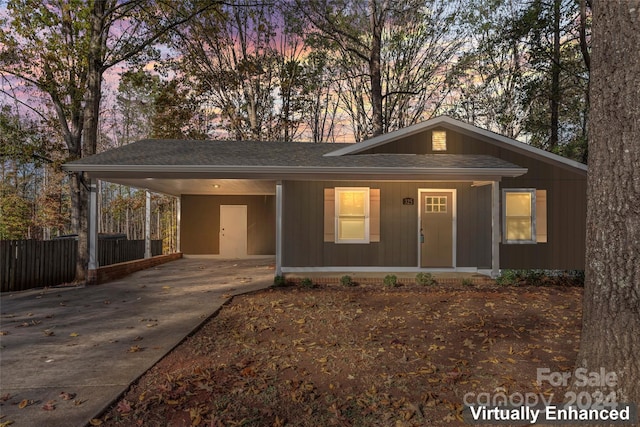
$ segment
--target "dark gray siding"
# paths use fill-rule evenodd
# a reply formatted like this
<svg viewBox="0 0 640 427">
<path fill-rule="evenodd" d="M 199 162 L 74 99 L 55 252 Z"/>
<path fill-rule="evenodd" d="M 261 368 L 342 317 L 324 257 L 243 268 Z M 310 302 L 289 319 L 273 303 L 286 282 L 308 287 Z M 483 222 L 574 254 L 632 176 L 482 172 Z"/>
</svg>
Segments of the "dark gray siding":
<svg viewBox="0 0 640 427">
<path fill-rule="evenodd" d="M 186 254 L 219 254 L 220 205 L 247 205 L 247 249 L 248 255 L 275 255 L 275 196 L 268 195 L 264 196 L 218 196 L 196 195 L 182 195 L 181 200 L 181 251 Z"/>
<path fill-rule="evenodd" d="M 457 265 L 461 267 L 472 267 L 489 268 L 491 264 L 491 246 L 490 187 L 471 187 L 471 183 L 415 182 L 394 183 L 390 182 L 346 182 L 342 181 L 302 182 L 286 181 L 283 186 L 283 225 L 283 267 L 357 266 L 418 267 L 418 189 L 423 188 L 444 188 L 457 190 Z M 380 189 L 380 231 L 381 241 L 368 244 L 336 244 L 323 241 L 323 218 L 324 188 L 345 187 L 367 186 Z M 415 205 L 403 205 L 402 200 L 408 197 L 415 198 Z"/>
<path fill-rule="evenodd" d="M 566 165 L 551 163 L 526 155 L 447 129 L 447 153 L 458 154 L 485 154 L 494 156 L 527 168 L 529 172 L 518 178 L 506 178 L 500 183 L 500 188 L 534 188 L 547 190 L 548 235 L 548 242 L 537 244 L 500 244 L 500 268 L 509 268 L 584 269 L 585 263 L 586 205 L 586 173 Z M 368 150 L 367 153 L 414 153 L 418 154 L 431 153 L 431 129 L 424 132 Z"/>
</svg>

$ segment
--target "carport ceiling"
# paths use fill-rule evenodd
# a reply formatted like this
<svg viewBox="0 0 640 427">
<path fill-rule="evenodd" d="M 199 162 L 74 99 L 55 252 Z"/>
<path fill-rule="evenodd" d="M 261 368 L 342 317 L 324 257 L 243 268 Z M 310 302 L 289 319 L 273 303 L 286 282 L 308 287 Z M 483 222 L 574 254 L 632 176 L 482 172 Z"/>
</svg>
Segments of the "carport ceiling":
<svg viewBox="0 0 640 427">
<path fill-rule="evenodd" d="M 218 179 L 181 179 L 149 178 L 127 179 L 109 178 L 106 181 L 148 190 L 159 193 L 177 196 L 182 194 L 203 195 L 239 195 L 243 194 L 258 195 L 271 195 L 275 194 L 276 182 L 271 180 Z"/>
</svg>

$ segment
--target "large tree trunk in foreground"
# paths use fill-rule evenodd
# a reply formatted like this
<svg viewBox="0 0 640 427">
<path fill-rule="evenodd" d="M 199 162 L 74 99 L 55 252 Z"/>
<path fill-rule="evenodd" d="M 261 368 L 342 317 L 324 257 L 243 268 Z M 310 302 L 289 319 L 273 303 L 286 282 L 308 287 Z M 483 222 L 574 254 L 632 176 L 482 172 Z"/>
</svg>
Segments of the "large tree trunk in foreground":
<svg viewBox="0 0 640 427">
<path fill-rule="evenodd" d="M 577 367 L 584 367 L 589 372 L 599 372 L 601 367 L 608 372 L 616 372 L 617 384 L 606 392 L 615 391 L 617 402 L 640 404 L 640 150 L 640 55 L 640 0 L 601 0 L 594 3 L 593 45 L 591 69 L 591 96 L 588 185 L 586 274 L 583 328 Z M 574 392 L 593 391 L 594 388 L 577 387 L 574 382 Z"/>
</svg>

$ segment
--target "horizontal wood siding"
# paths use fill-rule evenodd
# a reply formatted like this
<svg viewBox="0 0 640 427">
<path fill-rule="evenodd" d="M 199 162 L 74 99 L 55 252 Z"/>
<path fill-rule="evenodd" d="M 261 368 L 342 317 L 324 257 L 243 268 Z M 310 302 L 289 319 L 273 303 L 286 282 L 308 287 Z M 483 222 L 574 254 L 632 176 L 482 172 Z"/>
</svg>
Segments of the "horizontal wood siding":
<svg viewBox="0 0 640 427">
<path fill-rule="evenodd" d="M 227 196 L 191 195 L 183 195 L 181 199 L 181 249 L 184 254 L 219 254 L 220 205 L 247 205 L 247 249 L 248 255 L 275 255 L 275 195 L 231 195 Z"/>
<path fill-rule="evenodd" d="M 500 268 L 584 269 L 585 263 L 586 207 L 587 188 L 586 183 L 586 173 L 565 165 L 549 163 L 454 131 L 447 130 L 447 154 L 481 154 L 492 155 L 528 169 L 528 173 L 518 178 L 506 178 L 500 183 L 500 188 L 533 188 L 547 190 L 548 242 L 536 244 L 500 244 Z M 433 153 L 431 149 L 431 129 L 421 133 L 368 150 L 367 153 L 413 153 L 420 154 Z M 445 128 L 433 128 L 440 131 Z"/>
<path fill-rule="evenodd" d="M 490 267 L 491 232 L 490 211 L 490 191 L 485 188 L 472 188 L 470 183 L 416 182 L 405 183 L 334 181 L 314 182 L 288 181 L 283 184 L 283 243 L 283 267 L 356 266 L 418 267 L 418 192 L 419 188 L 442 188 L 458 190 L 458 266 Z M 380 189 L 380 241 L 367 244 L 336 244 L 332 242 L 324 242 L 324 196 L 326 188 L 367 186 Z M 403 198 L 414 198 L 415 205 L 403 205 Z M 470 236 L 459 233 L 461 229 L 474 233 Z M 486 208 L 487 212 L 478 212 Z"/>
</svg>

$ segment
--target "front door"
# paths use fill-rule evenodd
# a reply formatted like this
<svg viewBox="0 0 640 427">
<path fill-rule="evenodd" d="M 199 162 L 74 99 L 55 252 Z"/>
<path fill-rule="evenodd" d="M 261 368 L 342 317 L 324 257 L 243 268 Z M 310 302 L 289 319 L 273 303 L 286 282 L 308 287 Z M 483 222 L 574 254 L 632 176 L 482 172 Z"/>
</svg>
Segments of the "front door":
<svg viewBox="0 0 640 427">
<path fill-rule="evenodd" d="M 243 257 L 247 255 L 247 205 L 220 205 L 220 226 L 219 239 L 220 255 L 225 257 L 234 258 Z"/>
<path fill-rule="evenodd" d="M 424 237 L 421 241 L 421 267 L 453 267 L 453 230 L 454 224 L 453 201 L 454 191 L 432 192 L 426 191 L 421 193 L 421 232 Z"/>
</svg>

